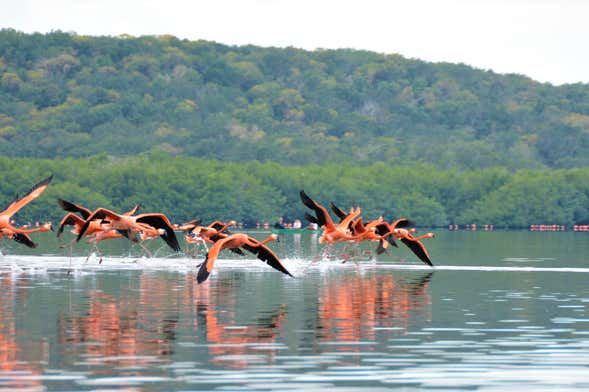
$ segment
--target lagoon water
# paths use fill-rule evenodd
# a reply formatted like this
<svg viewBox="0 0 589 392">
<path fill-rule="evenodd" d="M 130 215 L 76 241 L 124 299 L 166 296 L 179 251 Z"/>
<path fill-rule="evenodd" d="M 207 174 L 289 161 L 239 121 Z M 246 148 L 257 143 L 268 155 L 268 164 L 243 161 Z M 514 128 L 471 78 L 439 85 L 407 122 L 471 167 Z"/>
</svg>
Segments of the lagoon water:
<svg viewBox="0 0 589 392">
<path fill-rule="evenodd" d="M 76 248 L 70 275 L 68 252 L 47 236 L 35 236 L 41 245 L 33 252 L 5 241 L 0 262 L 0 390 L 21 391 L 54 390 L 64 391 L 277 390 L 475 390 L 589 390 L 589 233 L 491 232 L 451 232 L 439 230 L 436 238 L 425 241 L 436 268 L 425 266 L 403 246 L 375 259 L 360 255 L 357 263 L 325 258 L 312 265 L 311 260 L 322 251 L 314 236 L 306 234 L 285 235 L 271 246 L 296 278 L 283 275 L 249 256 L 238 259 L 225 251 L 207 283 L 196 284 L 196 259 L 168 255 L 159 242 L 152 244 L 157 255 L 152 259 L 138 258 L 139 250 L 120 239 L 104 244 L 105 257 L 101 265 L 94 255 L 85 263 L 86 249 Z"/>
</svg>

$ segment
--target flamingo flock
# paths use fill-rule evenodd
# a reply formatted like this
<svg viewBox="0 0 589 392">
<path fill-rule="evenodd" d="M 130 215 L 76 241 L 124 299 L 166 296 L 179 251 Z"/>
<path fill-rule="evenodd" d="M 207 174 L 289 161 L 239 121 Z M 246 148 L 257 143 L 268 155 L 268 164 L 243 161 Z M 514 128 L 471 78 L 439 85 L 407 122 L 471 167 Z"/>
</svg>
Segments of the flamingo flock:
<svg viewBox="0 0 589 392">
<path fill-rule="evenodd" d="M 235 225 L 235 221 L 224 222 L 215 221 L 207 225 L 201 225 L 201 220 L 194 220 L 181 224 L 173 224 L 164 213 L 137 213 L 142 206 L 136 205 L 126 212 L 120 213 L 104 208 L 98 208 L 94 211 L 70 201 L 59 198 L 57 203 L 67 214 L 61 219 L 56 235 L 60 239 L 67 226 L 72 227 L 70 232 L 76 236 L 69 244 L 70 260 L 74 244 L 85 238 L 93 246 L 93 250 L 99 257 L 99 264 L 103 260 L 97 245 L 103 240 L 124 237 L 140 246 L 148 257 L 153 256 L 143 242 L 160 238 L 175 252 L 182 252 L 175 231 L 183 231 L 185 243 L 193 249 L 185 251 L 187 256 L 197 257 L 199 246 L 205 246 L 206 254 L 204 261 L 198 265 L 197 282 L 201 283 L 207 280 L 221 251 L 228 250 L 244 256 L 244 250 L 251 253 L 274 269 L 286 275 L 293 276 L 285 267 L 277 255 L 268 247 L 267 243 L 280 240 L 277 234 L 271 234 L 265 239 L 260 241 L 244 233 L 231 233 L 228 228 Z M 350 246 L 366 241 L 377 242 L 376 254 L 385 253 L 389 246 L 397 247 L 396 239 L 400 241 L 410 249 L 419 259 L 429 266 L 433 266 L 428 253 L 421 240 L 434 237 L 433 232 L 414 237 L 415 230 L 411 221 L 402 217 L 388 224 L 382 217 L 369 221 L 363 221 L 360 207 L 353 207 L 346 213 L 333 203 L 329 205 L 338 220 L 334 221 L 325 207 L 314 200 L 301 189 L 300 196 L 303 205 L 310 209 L 314 214 L 305 213 L 305 218 L 310 222 L 316 224 L 322 231 L 317 242 L 327 245 L 327 249 L 333 249 L 334 244 L 343 242 Z M 33 232 L 54 230 L 50 222 L 34 228 L 16 227 L 12 218 L 16 213 L 43 193 L 52 181 L 53 176 L 49 176 L 35 185 L 22 197 L 16 196 L 0 214 L 0 239 L 8 238 L 31 248 L 38 246 L 28 235 Z M 350 258 L 350 254 L 345 252 L 341 255 L 344 263 Z"/>
</svg>

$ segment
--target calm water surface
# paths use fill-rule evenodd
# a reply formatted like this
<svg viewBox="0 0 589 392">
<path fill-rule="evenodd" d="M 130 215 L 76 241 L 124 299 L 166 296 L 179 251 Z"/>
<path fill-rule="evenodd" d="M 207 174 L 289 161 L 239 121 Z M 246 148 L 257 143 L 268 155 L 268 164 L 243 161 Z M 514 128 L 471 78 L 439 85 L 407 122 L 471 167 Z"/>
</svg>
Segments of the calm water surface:
<svg viewBox="0 0 589 392">
<path fill-rule="evenodd" d="M 296 277 L 290 279 L 249 256 L 238 260 L 230 253 L 224 254 L 207 283 L 196 285 L 195 260 L 170 256 L 154 242 L 155 259 L 138 258 L 139 250 L 120 240 L 105 244 L 106 257 L 100 266 L 94 256 L 85 264 L 86 249 L 76 249 L 72 273 L 67 275 L 69 253 L 50 238 L 38 235 L 39 251 L 34 255 L 16 244 L 2 243 L 5 256 L 0 256 L 0 390 L 21 391 L 54 390 L 66 391 L 273 390 L 390 390 L 589 390 L 589 233 L 455 232 L 440 231 L 426 242 L 436 269 L 421 264 L 406 248 L 393 249 L 376 260 L 360 257 L 358 263 L 324 259 L 311 266 L 311 259 L 322 251 L 313 235 L 288 235 L 272 246 Z"/>
</svg>

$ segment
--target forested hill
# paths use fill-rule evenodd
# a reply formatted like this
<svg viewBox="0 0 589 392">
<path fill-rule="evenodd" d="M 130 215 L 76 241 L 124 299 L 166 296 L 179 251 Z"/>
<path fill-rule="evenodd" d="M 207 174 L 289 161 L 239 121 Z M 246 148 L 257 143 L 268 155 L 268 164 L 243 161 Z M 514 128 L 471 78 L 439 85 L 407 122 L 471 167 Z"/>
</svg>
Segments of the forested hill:
<svg viewBox="0 0 589 392">
<path fill-rule="evenodd" d="M 171 36 L 145 37 L 90 37 L 58 32 L 31 35 L 4 28 L 0 33 L 0 155 L 12 157 L 83 157 L 105 152 L 112 156 L 124 156 L 154 150 L 204 159 L 214 158 L 240 162 L 254 160 L 296 165 L 340 162 L 362 165 L 383 162 L 393 164 L 416 162 L 431 163 L 440 168 L 475 169 L 500 165 L 512 168 L 571 168 L 589 165 L 589 85 L 579 84 L 559 86 L 538 83 L 524 76 L 498 74 L 461 65 L 428 62 L 356 50 L 326 50 L 310 51 L 249 46 L 236 47 L 203 41 L 180 40 Z"/>
</svg>

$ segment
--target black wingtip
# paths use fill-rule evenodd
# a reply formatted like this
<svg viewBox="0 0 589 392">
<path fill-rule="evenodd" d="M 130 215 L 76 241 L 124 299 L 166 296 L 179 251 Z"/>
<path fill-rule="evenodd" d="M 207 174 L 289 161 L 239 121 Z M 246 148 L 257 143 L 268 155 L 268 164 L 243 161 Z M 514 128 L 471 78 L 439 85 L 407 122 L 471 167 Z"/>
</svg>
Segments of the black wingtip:
<svg viewBox="0 0 589 392">
<path fill-rule="evenodd" d="M 314 209 L 314 205 L 313 200 L 303 191 L 305 190 L 301 190 L 300 193 L 300 197 L 303 204 L 309 208 Z"/>
<path fill-rule="evenodd" d="M 398 246 L 394 238 L 394 236 L 392 233 L 388 233 L 384 238 L 390 245 L 398 248 Z"/>
<path fill-rule="evenodd" d="M 197 274 L 197 283 L 200 284 L 208 279 L 208 278 L 210 274 L 207 270 L 206 266 L 208 258 L 208 253 L 206 258 L 204 262 L 202 263 L 201 264 Z"/>
<path fill-rule="evenodd" d="M 27 235 L 19 233 L 15 233 L 12 238 L 13 240 L 26 246 L 30 248 L 36 248 L 37 244 L 32 241 Z"/>
<path fill-rule="evenodd" d="M 383 246 L 384 240 L 380 238 L 376 252 L 378 255 L 382 254 L 386 252 L 386 248 Z"/>
<path fill-rule="evenodd" d="M 42 185 L 47 185 L 51 182 L 53 178 L 53 174 L 51 174 L 51 175 L 39 182 L 36 186 L 37 187 L 44 186 Z"/>
<path fill-rule="evenodd" d="M 70 212 L 75 212 L 75 206 L 70 202 L 60 198 L 58 198 L 58 205 L 64 210 Z"/>
<path fill-rule="evenodd" d="M 406 219 L 402 218 L 404 219 L 400 219 L 398 223 L 397 223 L 395 227 L 398 228 L 405 228 L 413 226 L 415 226 L 413 221 Z"/>
<path fill-rule="evenodd" d="M 338 207 L 332 202 L 330 202 L 330 206 L 335 215 L 342 220 L 348 215 Z"/>
<path fill-rule="evenodd" d="M 318 223 L 318 219 L 315 217 L 307 213 L 304 214 L 305 219 L 311 223 L 319 224 Z"/>
</svg>

